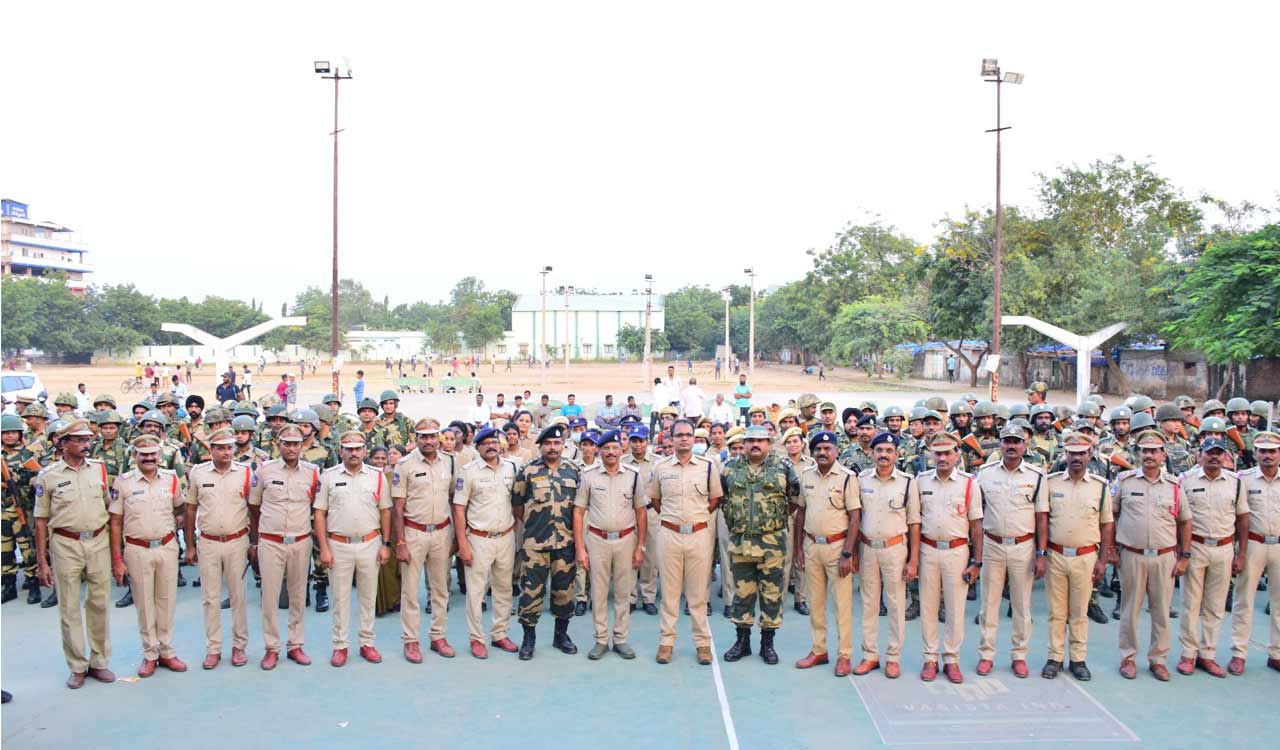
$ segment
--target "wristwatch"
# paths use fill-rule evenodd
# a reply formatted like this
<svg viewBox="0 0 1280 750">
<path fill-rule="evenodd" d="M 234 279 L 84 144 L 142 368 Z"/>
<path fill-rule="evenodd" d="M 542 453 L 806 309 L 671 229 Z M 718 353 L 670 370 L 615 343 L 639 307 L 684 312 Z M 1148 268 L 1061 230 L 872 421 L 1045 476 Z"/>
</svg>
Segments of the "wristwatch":
<svg viewBox="0 0 1280 750">
<path fill-rule="evenodd" d="M 1189 559 L 1192 557 L 1192 553 L 1189 551 L 1185 551 L 1180 553 L 1180 557 L 1184 559 Z"/>
<path fill-rule="evenodd" d="M 846 550 L 841 552 L 841 557 L 844 559 L 850 559 L 854 556 L 852 552 Z"/>
<path fill-rule="evenodd" d="M 646 553 L 647 553 L 647 545 L 641 545 L 639 548 L 641 552 Z"/>
<path fill-rule="evenodd" d="M 1047 549 L 1036 549 L 1036 557 L 1047 557 Z"/>
<path fill-rule="evenodd" d="M 981 569 L 983 566 L 983 562 L 972 558 L 968 562 L 968 567 L 975 567 Z"/>
</svg>

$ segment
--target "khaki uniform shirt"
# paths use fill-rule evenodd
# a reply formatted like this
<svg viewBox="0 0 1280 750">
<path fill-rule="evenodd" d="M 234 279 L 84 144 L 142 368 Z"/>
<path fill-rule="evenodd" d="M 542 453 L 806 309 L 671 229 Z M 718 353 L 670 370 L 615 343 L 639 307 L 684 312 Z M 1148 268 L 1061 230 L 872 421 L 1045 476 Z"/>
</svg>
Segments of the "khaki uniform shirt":
<svg viewBox="0 0 1280 750">
<path fill-rule="evenodd" d="M 586 508 L 585 521 L 588 526 L 607 532 L 617 532 L 636 526 L 636 509 L 643 509 L 648 505 L 647 486 L 636 466 L 620 463 L 612 474 L 601 464 L 594 464 L 582 473 L 580 483 L 574 499 L 575 507 Z"/>
<path fill-rule="evenodd" d="M 312 531 L 312 503 L 317 494 L 320 482 L 320 468 L 312 463 L 300 460 L 295 469 L 290 469 L 282 459 L 275 459 L 261 465 L 251 486 L 249 505 L 260 506 L 259 531 L 282 536 L 299 536 Z"/>
<path fill-rule="evenodd" d="M 694 524 L 708 522 L 710 518 L 709 500 L 724 496 L 719 467 L 708 458 L 692 455 L 684 465 L 673 455 L 655 462 L 649 490 L 649 499 L 661 502 L 660 520 L 676 524 Z"/>
<path fill-rule="evenodd" d="M 1019 537 L 1035 532 L 1035 508 L 1044 506 L 1046 494 L 1043 472 L 1024 460 L 1011 472 L 1006 470 L 1002 461 L 984 466 L 976 475 L 976 483 L 981 487 L 984 505 L 983 530 L 1002 537 Z"/>
<path fill-rule="evenodd" d="M 645 482 L 647 486 L 651 485 L 653 467 L 658 457 L 651 453 L 647 452 L 644 460 L 639 461 L 634 458 L 634 454 L 627 452 L 620 460 L 621 463 L 633 466 L 641 472 L 641 477 Z"/>
<path fill-rule="evenodd" d="M 326 511 L 325 521 L 326 531 L 349 537 L 361 537 L 380 528 L 381 522 L 380 510 L 391 508 L 391 499 L 384 475 L 376 468 L 363 463 L 355 473 L 349 472 L 344 463 L 321 472 L 319 487 L 314 504 L 314 509 Z"/>
<path fill-rule="evenodd" d="M 1177 479 L 1163 470 L 1154 482 L 1147 479 L 1140 470 L 1122 472 L 1111 485 L 1112 499 L 1117 510 L 1116 539 L 1118 544 L 1139 549 L 1160 549 L 1176 546 L 1176 522 L 1192 520 L 1192 513 L 1179 488 Z"/>
<path fill-rule="evenodd" d="M 797 506 L 805 509 L 804 531 L 815 537 L 828 537 L 848 530 L 849 525 L 848 512 L 861 509 L 860 485 L 858 477 L 847 468 L 837 463 L 824 475 L 814 463 L 804 468 L 800 475 L 800 493 L 794 501 Z"/>
<path fill-rule="evenodd" d="M 491 467 L 480 458 L 464 465 L 456 483 L 456 489 L 453 502 L 466 508 L 467 525 L 479 531 L 494 533 L 505 532 L 515 524 L 512 513 L 511 494 L 516 479 L 517 469 L 513 462 L 500 458 L 496 467 Z"/>
<path fill-rule="evenodd" d="M 175 508 L 183 507 L 184 499 L 176 472 L 158 468 L 154 479 L 147 479 L 138 469 L 125 472 L 115 480 L 111 493 L 111 501 L 108 509 L 109 513 L 122 516 L 122 529 L 125 537 L 141 540 L 159 540 L 171 533 L 176 533 Z"/>
<path fill-rule="evenodd" d="M 232 462 L 226 472 L 216 471 L 214 462 L 210 461 L 192 468 L 189 473 L 186 504 L 197 507 L 197 524 L 201 533 L 224 536 L 236 533 L 247 528 L 249 524 L 248 500 L 253 480 L 253 472 L 249 466 Z"/>
<path fill-rule="evenodd" d="M 1210 480 L 1201 467 L 1183 474 L 1181 481 L 1182 500 L 1190 507 L 1192 515 L 1192 534 L 1212 540 L 1234 536 L 1236 516 L 1249 513 L 1249 507 L 1243 487 L 1243 482 L 1233 473 L 1222 470 L 1216 480 Z"/>
<path fill-rule="evenodd" d="M 393 500 L 405 499 L 404 512 L 405 518 L 416 523 L 434 525 L 443 523 L 451 518 L 452 508 L 450 502 L 457 485 L 460 467 L 455 457 L 437 451 L 435 461 L 427 461 L 420 451 L 416 448 L 397 463 L 391 477 L 391 496 Z"/>
<path fill-rule="evenodd" d="M 1101 525 L 1114 522 L 1111 501 L 1106 481 L 1089 471 L 1078 481 L 1073 480 L 1065 470 L 1046 476 L 1047 496 L 1042 503 L 1038 503 L 1036 511 L 1049 513 L 1049 541 L 1064 547 L 1079 548 L 1101 543 Z"/>
<path fill-rule="evenodd" d="M 954 469 L 946 480 L 939 478 L 936 469 L 921 473 L 917 480 L 919 489 L 921 512 L 921 535 L 937 542 L 948 542 L 958 538 L 969 539 L 969 521 L 983 519 L 983 507 L 981 490 L 973 475 Z"/>
<path fill-rule="evenodd" d="M 60 528 L 76 532 L 96 531 L 108 521 L 107 508 L 109 497 L 106 468 L 102 462 L 92 459 L 85 459 L 77 470 L 61 460 L 52 463 L 35 478 L 35 517 L 48 519 L 50 528 Z"/>
<path fill-rule="evenodd" d="M 871 541 L 882 541 L 907 533 L 909 524 L 921 524 L 921 507 L 918 483 L 909 475 L 895 468 L 887 480 L 880 479 L 873 468 L 860 473 L 859 478 L 862 510 L 860 533 Z"/>
<path fill-rule="evenodd" d="M 1260 467 L 1255 467 L 1240 473 L 1250 515 L 1249 528 L 1250 532 L 1264 536 L 1280 536 L 1280 472 L 1275 478 L 1269 479 L 1264 476 Z"/>
</svg>

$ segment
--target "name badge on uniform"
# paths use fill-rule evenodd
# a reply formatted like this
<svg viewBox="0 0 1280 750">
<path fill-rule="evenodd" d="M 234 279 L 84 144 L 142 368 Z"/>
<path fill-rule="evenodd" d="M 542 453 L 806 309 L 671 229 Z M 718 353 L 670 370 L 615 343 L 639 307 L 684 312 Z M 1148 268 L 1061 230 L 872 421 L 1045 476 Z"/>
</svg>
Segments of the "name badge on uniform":
<svg viewBox="0 0 1280 750">
<path fill-rule="evenodd" d="M 1129 493 L 1131 497 L 1141 497 L 1145 496 L 1145 492 L 1140 492 L 1137 491 Z"/>
<path fill-rule="evenodd" d="M 1051 498 L 1064 498 L 1066 493 L 1059 492 L 1051 492 L 1050 494 Z"/>
<path fill-rule="evenodd" d="M 1249 489 L 1246 494 L 1261 494 L 1263 490 L 1259 489 Z"/>
<path fill-rule="evenodd" d="M 71 480 L 66 480 L 56 485 L 57 490 L 67 486 L 72 484 Z"/>
<path fill-rule="evenodd" d="M 876 489 L 869 487 L 861 488 L 861 494 L 874 494 Z"/>
<path fill-rule="evenodd" d="M 347 485 L 347 481 L 342 481 L 340 482 L 335 482 L 334 485 L 336 487 L 342 487 Z"/>
<path fill-rule="evenodd" d="M 132 492 L 130 496 L 139 496 L 145 494 L 146 490 L 144 489 L 139 489 Z M 114 498 L 115 490 L 112 490 Z"/>
<path fill-rule="evenodd" d="M 414 473 L 413 478 L 422 478 L 427 476 L 427 472 Z"/>
<path fill-rule="evenodd" d="M 933 490 L 923 490 L 920 492 L 921 496 L 928 496 L 933 494 Z"/>
<path fill-rule="evenodd" d="M 270 484 L 275 485 L 282 486 L 286 483 L 285 482 L 281 480 L 271 480 Z"/>
<path fill-rule="evenodd" d="M 1191 489 L 1192 494 L 1193 493 L 1201 493 L 1205 492 L 1205 488 L 1201 487 Z"/>
<path fill-rule="evenodd" d="M 199 486 L 202 488 L 214 488 L 216 484 L 210 483 L 203 483 Z"/>
</svg>

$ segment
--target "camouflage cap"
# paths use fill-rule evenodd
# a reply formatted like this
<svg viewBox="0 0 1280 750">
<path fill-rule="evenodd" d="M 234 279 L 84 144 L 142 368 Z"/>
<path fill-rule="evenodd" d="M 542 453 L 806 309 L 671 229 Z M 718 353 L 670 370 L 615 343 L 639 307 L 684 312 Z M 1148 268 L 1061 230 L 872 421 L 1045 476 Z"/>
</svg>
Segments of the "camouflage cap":
<svg viewBox="0 0 1280 750">
<path fill-rule="evenodd" d="M 811 392 L 807 392 L 800 395 L 797 400 L 798 407 L 802 409 L 819 404 L 819 399 L 817 395 Z"/>
<path fill-rule="evenodd" d="M 744 440 L 773 440 L 767 428 L 762 425 L 753 425 L 746 428 L 743 434 Z"/>
<path fill-rule="evenodd" d="M 1173 402 L 1179 409 L 1186 408 L 1195 408 L 1195 402 L 1189 395 L 1177 395 Z"/>
<path fill-rule="evenodd" d="M 829 410 L 835 412 L 837 408 L 834 402 L 828 401 L 823 401 L 819 406 L 818 412 L 821 412 Z"/>
<path fill-rule="evenodd" d="M 178 407 L 178 402 L 172 393 L 166 392 L 158 397 L 155 403 L 156 407 L 169 406 Z"/>
</svg>

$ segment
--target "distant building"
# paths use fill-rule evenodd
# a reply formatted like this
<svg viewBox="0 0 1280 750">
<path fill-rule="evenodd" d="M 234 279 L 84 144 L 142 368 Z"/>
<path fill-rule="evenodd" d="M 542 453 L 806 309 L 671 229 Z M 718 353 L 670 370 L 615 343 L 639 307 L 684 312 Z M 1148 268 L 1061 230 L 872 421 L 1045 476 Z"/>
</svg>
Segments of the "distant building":
<svg viewBox="0 0 1280 750">
<path fill-rule="evenodd" d="M 60 271 L 66 274 L 68 287 L 76 294 L 84 294 L 87 288 L 85 276 L 93 270 L 85 260 L 86 246 L 73 237 L 73 230 L 52 222 L 42 221 L 38 222 L 29 218 L 27 205 L 10 199 L 0 199 L 0 273 L 5 276 L 13 275 L 40 278 Z"/>
<path fill-rule="evenodd" d="M 542 294 L 522 294 L 513 305 L 511 330 L 500 347 L 499 356 L 507 355 L 519 359 L 541 355 L 544 345 L 554 346 L 559 356 L 563 356 L 567 330 L 572 359 L 616 360 L 619 355 L 617 344 L 617 333 L 625 324 L 644 329 L 646 295 L 568 295 L 549 293 L 546 298 L 546 312 L 544 325 Z M 651 297 L 650 329 L 664 330 L 664 308 L 662 295 Z"/>
<path fill-rule="evenodd" d="M 389 357 L 394 361 L 402 359 L 409 361 L 415 354 L 422 360 L 427 350 L 425 346 L 426 336 L 422 331 L 399 331 L 353 330 L 346 333 L 348 357 L 353 360 L 383 360 Z"/>
</svg>

